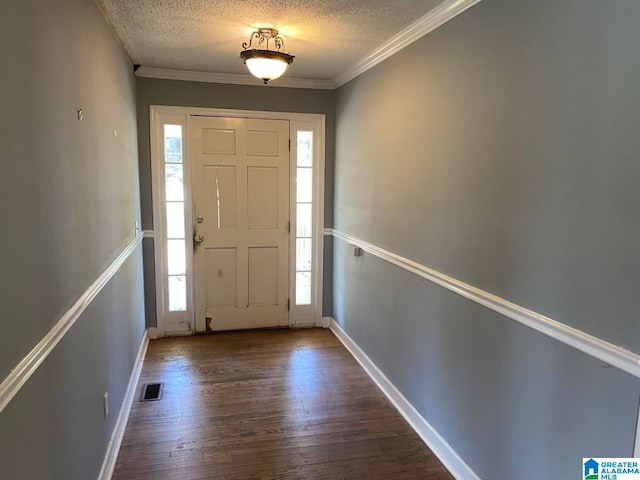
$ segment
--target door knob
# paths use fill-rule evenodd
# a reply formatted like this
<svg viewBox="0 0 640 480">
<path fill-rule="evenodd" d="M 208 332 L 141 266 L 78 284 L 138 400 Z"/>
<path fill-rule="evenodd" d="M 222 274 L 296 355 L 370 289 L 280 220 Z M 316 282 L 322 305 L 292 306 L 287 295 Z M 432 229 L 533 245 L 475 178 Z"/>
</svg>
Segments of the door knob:
<svg viewBox="0 0 640 480">
<path fill-rule="evenodd" d="M 199 244 L 203 242 L 204 240 L 204 236 L 200 234 L 194 234 L 193 240 L 195 244 Z"/>
</svg>

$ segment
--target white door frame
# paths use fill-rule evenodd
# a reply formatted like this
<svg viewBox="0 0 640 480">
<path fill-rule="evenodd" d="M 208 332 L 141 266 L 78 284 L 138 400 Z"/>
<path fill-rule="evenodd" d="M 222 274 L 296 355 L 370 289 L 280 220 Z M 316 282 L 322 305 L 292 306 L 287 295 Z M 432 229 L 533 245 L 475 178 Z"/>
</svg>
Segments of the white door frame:
<svg viewBox="0 0 640 480">
<path fill-rule="evenodd" d="M 164 152 L 162 132 L 162 125 L 170 123 L 183 125 L 183 155 L 185 198 L 185 227 L 187 239 L 192 237 L 194 224 L 191 193 L 191 163 L 188 148 L 190 117 L 194 115 L 209 116 L 288 120 L 290 124 L 290 136 L 292 146 L 290 154 L 290 197 L 295 201 L 296 143 L 297 130 L 314 131 L 314 154 L 313 185 L 313 218 L 312 305 L 297 310 L 294 297 L 295 279 L 295 210 L 291 211 L 291 245 L 289 257 L 289 296 L 291 303 L 289 314 L 289 325 L 293 326 L 311 321 L 317 326 L 322 326 L 323 241 L 324 231 L 325 131 L 325 115 L 281 112 L 151 105 L 150 110 L 150 130 L 154 232 L 145 232 L 147 236 L 153 235 L 155 255 L 157 331 L 158 338 L 170 334 L 190 334 L 195 332 L 195 319 L 193 277 L 193 243 L 186 241 L 187 312 L 180 312 L 181 317 L 188 320 L 190 329 L 174 333 L 167 328 L 176 312 L 168 312 L 168 294 L 165 280 L 167 276 L 166 253 L 166 236 L 164 197 Z"/>
</svg>

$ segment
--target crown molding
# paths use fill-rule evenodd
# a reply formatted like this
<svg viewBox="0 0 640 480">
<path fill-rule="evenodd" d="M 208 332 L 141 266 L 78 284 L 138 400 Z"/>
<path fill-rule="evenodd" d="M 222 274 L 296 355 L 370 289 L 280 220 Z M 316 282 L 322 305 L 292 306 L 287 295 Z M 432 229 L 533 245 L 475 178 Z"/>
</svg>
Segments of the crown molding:
<svg viewBox="0 0 640 480">
<path fill-rule="evenodd" d="M 377 48 L 356 63 L 349 69 L 334 78 L 333 82 L 336 88 L 340 87 L 383 61 L 447 22 L 482 0 L 447 0 L 391 38 L 381 46 Z"/>
<path fill-rule="evenodd" d="M 465 11 L 482 0 L 445 0 L 443 3 L 392 37 L 385 43 L 368 54 L 348 69 L 330 80 L 311 79 L 282 76 L 267 86 L 275 87 L 334 90 L 365 72 Z M 199 82 L 244 85 L 266 87 L 261 82 L 250 75 L 181 70 L 141 66 L 135 72 L 136 77 Z"/>
<path fill-rule="evenodd" d="M 324 89 L 333 90 L 335 86 L 332 80 L 307 79 L 292 77 L 283 77 L 273 81 L 266 86 L 259 80 L 248 74 L 234 74 L 179 70 L 151 67 L 140 66 L 135 73 L 136 77 L 200 82 L 245 85 L 260 87 L 277 87 L 294 88 L 317 89 Z"/>
</svg>

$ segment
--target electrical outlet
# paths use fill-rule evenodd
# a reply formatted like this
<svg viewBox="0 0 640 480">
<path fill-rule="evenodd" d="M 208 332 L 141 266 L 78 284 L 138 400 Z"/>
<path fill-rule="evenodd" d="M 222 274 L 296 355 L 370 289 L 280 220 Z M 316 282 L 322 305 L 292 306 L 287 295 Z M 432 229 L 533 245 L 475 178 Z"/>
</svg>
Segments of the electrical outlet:
<svg viewBox="0 0 640 480">
<path fill-rule="evenodd" d="M 107 418 L 109 413 L 109 407 L 108 392 L 105 392 L 103 397 L 104 417 Z"/>
</svg>

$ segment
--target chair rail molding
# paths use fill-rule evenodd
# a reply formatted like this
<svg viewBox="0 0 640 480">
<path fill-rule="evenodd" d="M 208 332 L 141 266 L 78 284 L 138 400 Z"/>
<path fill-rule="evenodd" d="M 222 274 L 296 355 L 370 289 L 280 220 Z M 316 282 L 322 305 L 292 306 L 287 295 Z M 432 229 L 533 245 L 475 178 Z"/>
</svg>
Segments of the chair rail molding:
<svg viewBox="0 0 640 480">
<path fill-rule="evenodd" d="M 9 374 L 0 385 L 0 414 L 13 398 L 46 359 L 51 352 L 62 339 L 105 286 L 140 244 L 143 237 L 142 233 L 138 233 L 111 264 L 105 270 L 87 289 L 70 309 L 58 320 L 54 326 L 43 338 L 18 364 Z"/>
<path fill-rule="evenodd" d="M 331 235 L 349 244 L 360 248 L 364 251 L 464 297 L 515 321 L 591 356 L 634 376 L 640 379 L 640 354 L 633 352 L 543 315 L 456 279 L 423 265 L 377 246 L 335 229 L 333 229 Z"/>
</svg>

